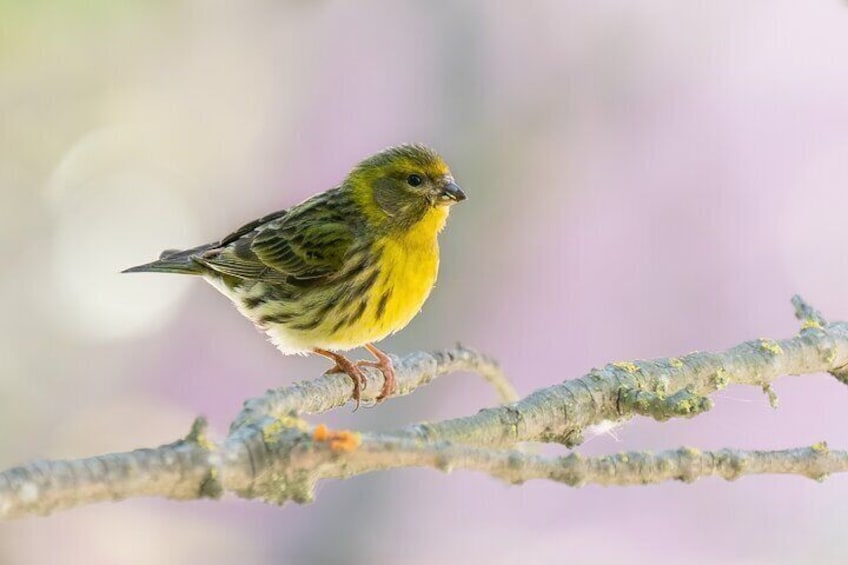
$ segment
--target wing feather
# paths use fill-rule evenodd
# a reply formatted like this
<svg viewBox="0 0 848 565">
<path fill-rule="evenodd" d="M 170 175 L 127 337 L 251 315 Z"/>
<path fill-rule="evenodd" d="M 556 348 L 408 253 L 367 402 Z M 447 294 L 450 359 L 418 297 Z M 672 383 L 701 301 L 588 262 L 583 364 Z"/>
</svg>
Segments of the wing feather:
<svg viewBox="0 0 848 565">
<path fill-rule="evenodd" d="M 344 199 L 339 197 L 338 189 L 317 196 L 292 209 L 267 216 L 267 221 L 258 220 L 247 224 L 221 241 L 222 245 L 206 251 L 197 260 L 211 269 L 232 277 L 278 283 L 284 282 L 300 286 L 313 284 L 330 279 L 342 270 L 345 258 L 354 244 L 356 230 L 351 221 L 350 207 L 345 205 Z"/>
</svg>

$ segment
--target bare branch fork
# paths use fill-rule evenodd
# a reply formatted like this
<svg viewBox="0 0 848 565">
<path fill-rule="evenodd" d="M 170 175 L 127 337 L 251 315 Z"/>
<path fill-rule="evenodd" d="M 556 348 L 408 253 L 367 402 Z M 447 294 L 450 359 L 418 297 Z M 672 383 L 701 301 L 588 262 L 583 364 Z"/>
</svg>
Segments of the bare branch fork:
<svg viewBox="0 0 848 565">
<path fill-rule="evenodd" d="M 607 421 L 622 422 L 638 415 L 661 419 L 698 416 L 712 407 L 708 395 L 733 383 L 761 386 L 776 406 L 770 383 L 780 376 L 828 372 L 848 385 L 848 322 L 828 323 L 799 297 L 792 298 L 802 329 L 798 335 L 784 340 L 757 339 L 718 353 L 695 352 L 681 357 L 613 363 L 577 378 L 536 391 L 520 400 L 493 360 L 461 346 L 430 354 L 418 352 L 396 361 L 399 395 L 405 395 L 443 375 L 459 371 L 479 373 L 495 387 L 505 404 L 465 417 L 430 424 L 420 423 L 385 433 L 334 431 L 308 425 L 301 417 L 341 407 L 350 399 L 352 384 L 346 375 L 333 374 L 274 390 L 247 402 L 232 424 L 229 435 L 217 443 L 206 436 L 204 420 L 198 419 L 185 439 L 157 447 L 74 460 L 39 461 L 0 472 L 0 516 L 8 518 L 49 512 L 95 502 L 145 496 L 157 496 L 182 500 L 221 496 L 226 492 L 275 503 L 311 501 L 317 481 L 400 467 L 421 466 L 444 470 L 460 469 L 477 470 L 516 484 L 531 479 L 547 479 L 575 486 L 586 484 L 623 485 L 656 483 L 674 479 L 688 481 L 710 475 L 732 480 L 746 474 L 785 473 L 821 480 L 829 474 L 848 471 L 848 451 L 830 451 L 825 444 L 778 451 L 747 451 L 728 449 L 710 452 L 681 448 L 658 453 L 636 452 L 587 459 L 575 453 L 561 457 L 541 457 L 517 449 L 520 442 L 557 442 L 572 448 L 581 443 L 585 428 Z M 363 400 L 372 400 L 383 385 L 381 372 L 368 371 Z"/>
</svg>

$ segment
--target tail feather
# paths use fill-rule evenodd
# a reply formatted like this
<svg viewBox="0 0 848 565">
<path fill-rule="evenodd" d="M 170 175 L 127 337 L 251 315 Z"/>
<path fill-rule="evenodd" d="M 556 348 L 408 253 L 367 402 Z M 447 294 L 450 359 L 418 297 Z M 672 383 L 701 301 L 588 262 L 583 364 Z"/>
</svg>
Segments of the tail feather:
<svg viewBox="0 0 848 565">
<path fill-rule="evenodd" d="M 129 268 L 120 272 L 125 273 L 152 272 L 185 274 L 198 275 L 203 273 L 203 269 L 200 265 L 190 258 L 178 260 L 159 260 Z"/>
<path fill-rule="evenodd" d="M 163 252 L 158 260 L 148 263 L 136 266 L 123 270 L 122 273 L 152 272 L 200 275 L 205 272 L 204 266 L 194 259 L 198 254 L 211 248 L 211 245 L 205 245 L 186 250 L 167 250 Z"/>
</svg>

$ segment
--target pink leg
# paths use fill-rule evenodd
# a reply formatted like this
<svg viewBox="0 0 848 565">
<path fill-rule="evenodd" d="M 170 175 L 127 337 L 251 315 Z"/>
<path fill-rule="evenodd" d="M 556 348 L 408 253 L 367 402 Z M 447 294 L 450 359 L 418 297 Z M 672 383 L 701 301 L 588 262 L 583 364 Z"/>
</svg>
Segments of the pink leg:
<svg viewBox="0 0 848 565">
<path fill-rule="evenodd" d="M 365 347 L 376 359 L 376 361 L 359 361 L 355 364 L 360 367 L 367 366 L 378 368 L 383 373 L 384 379 L 384 385 L 380 394 L 376 399 L 377 402 L 384 400 L 394 392 L 396 384 L 396 374 L 391 359 L 384 353 L 372 344 L 366 344 Z"/>
<path fill-rule="evenodd" d="M 366 380 L 358 365 L 352 362 L 340 354 L 314 347 L 313 352 L 317 354 L 325 357 L 335 362 L 335 366 L 326 373 L 342 372 L 348 375 L 353 381 L 353 392 L 351 397 L 356 403 L 356 407 L 354 411 L 359 408 L 360 404 L 361 390 L 365 388 Z"/>
</svg>

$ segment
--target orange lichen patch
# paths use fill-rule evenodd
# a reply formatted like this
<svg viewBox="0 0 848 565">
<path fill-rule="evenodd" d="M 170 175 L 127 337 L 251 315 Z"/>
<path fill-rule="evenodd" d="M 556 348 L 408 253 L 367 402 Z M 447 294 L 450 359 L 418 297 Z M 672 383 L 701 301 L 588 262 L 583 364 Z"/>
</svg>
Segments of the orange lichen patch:
<svg viewBox="0 0 848 565">
<path fill-rule="evenodd" d="M 327 441 L 328 436 L 329 432 L 328 428 L 323 424 L 319 424 L 315 429 L 313 435 L 313 441 L 320 442 Z"/>
<path fill-rule="evenodd" d="M 361 445 L 361 437 L 359 433 L 348 431 L 340 431 L 335 439 L 331 440 L 330 444 L 331 450 L 338 451 L 350 452 L 355 450 Z"/>
<path fill-rule="evenodd" d="M 313 440 L 317 442 L 329 442 L 331 450 L 336 451 L 351 452 L 358 448 L 361 443 L 361 434 L 348 430 L 341 430 L 337 431 L 329 430 L 324 424 L 320 424 L 315 429 L 313 433 Z"/>
</svg>

